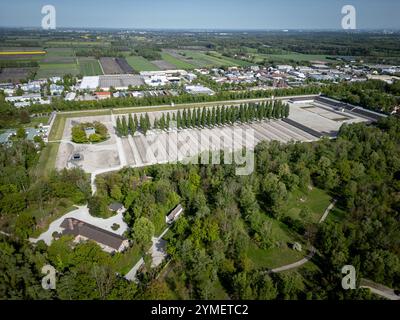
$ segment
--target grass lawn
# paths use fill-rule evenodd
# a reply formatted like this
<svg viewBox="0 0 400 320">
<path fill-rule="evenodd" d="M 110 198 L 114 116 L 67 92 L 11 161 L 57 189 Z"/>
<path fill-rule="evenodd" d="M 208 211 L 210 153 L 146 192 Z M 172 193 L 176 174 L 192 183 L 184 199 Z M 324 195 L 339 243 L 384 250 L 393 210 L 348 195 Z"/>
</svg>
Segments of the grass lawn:
<svg viewBox="0 0 400 320">
<path fill-rule="evenodd" d="M 303 238 L 284 224 L 266 215 L 264 217 L 265 221 L 271 222 L 271 237 L 277 242 L 279 242 L 279 246 L 274 247 L 267 249 L 259 248 L 255 242 L 251 242 L 248 248 L 247 255 L 251 261 L 253 269 L 261 269 L 278 267 L 295 262 L 303 258 L 307 255 L 306 246 L 303 242 Z M 303 244 L 303 251 L 299 252 L 292 249 L 290 245 L 296 241 Z"/>
<path fill-rule="evenodd" d="M 304 193 L 299 190 L 296 190 L 289 195 L 288 201 L 286 205 L 286 209 L 287 215 L 295 219 L 301 219 L 299 215 L 301 209 L 306 207 L 310 209 L 311 215 L 309 218 L 310 222 L 314 223 L 318 223 L 324 212 L 331 202 L 332 198 L 323 190 L 313 187 L 314 188 L 308 192 L 310 193 Z"/>
<path fill-rule="evenodd" d="M 45 125 L 48 123 L 49 117 L 47 116 L 43 117 L 37 117 L 31 118 L 31 122 L 23 125 L 25 127 L 33 127 L 38 126 L 41 122 L 44 126 Z"/>
<path fill-rule="evenodd" d="M 289 264 L 293 263 L 300 260 L 304 258 L 307 253 L 304 249 L 300 252 L 294 250 L 288 247 L 265 249 L 258 248 L 254 243 L 248 249 L 247 254 L 248 258 L 252 261 L 253 265 L 253 269 L 263 269 L 267 268 L 270 269 L 283 266 Z"/>
<path fill-rule="evenodd" d="M 35 169 L 36 176 L 48 176 L 48 175 L 55 167 L 56 158 L 57 156 L 60 143 L 55 143 L 49 142 L 46 146 L 41 152 L 40 158 L 36 168 Z"/>
<path fill-rule="evenodd" d="M 48 140 L 50 141 L 59 140 L 62 138 L 66 120 L 67 117 L 63 115 L 57 115 L 55 120 L 54 121 L 53 125 L 49 134 Z"/>
<path fill-rule="evenodd" d="M 185 61 L 179 59 L 165 52 L 162 52 L 161 55 L 163 60 L 169 63 L 174 65 L 179 69 L 192 69 L 196 68 L 196 66 Z"/>
<path fill-rule="evenodd" d="M 343 222 L 347 214 L 345 211 L 335 206 L 330 212 L 327 218 L 326 222 L 330 222 L 339 223 Z"/>
<path fill-rule="evenodd" d="M 141 254 L 138 246 L 131 246 L 126 252 L 122 253 L 116 253 L 112 258 L 114 266 L 115 271 L 123 275 L 127 274 L 134 265 L 140 260 L 141 256 Z"/>
<path fill-rule="evenodd" d="M 156 71 L 160 70 L 157 66 L 153 64 L 149 61 L 143 57 L 139 56 L 126 56 L 125 58 L 128 63 L 134 70 L 138 72 L 145 71 Z"/>
<path fill-rule="evenodd" d="M 84 76 L 89 76 L 102 75 L 103 73 L 100 66 L 98 59 L 82 57 L 78 58 L 78 62 L 80 73 Z"/>
</svg>

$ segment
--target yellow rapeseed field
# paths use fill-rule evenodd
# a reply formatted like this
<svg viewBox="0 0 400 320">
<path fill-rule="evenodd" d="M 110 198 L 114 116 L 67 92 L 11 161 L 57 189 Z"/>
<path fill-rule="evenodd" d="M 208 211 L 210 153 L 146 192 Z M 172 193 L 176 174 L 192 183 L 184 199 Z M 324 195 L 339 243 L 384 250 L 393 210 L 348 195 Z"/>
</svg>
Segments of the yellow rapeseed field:
<svg viewBox="0 0 400 320">
<path fill-rule="evenodd" d="M 46 54 L 46 51 L 0 51 L 0 55 L 33 55 Z"/>
</svg>

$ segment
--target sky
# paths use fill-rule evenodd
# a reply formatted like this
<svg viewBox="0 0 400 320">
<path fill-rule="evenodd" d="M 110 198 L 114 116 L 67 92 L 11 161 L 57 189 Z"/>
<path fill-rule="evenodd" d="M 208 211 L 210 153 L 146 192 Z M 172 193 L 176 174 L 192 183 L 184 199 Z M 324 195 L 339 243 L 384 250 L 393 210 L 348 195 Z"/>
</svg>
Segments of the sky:
<svg viewBox="0 0 400 320">
<path fill-rule="evenodd" d="M 56 27 L 97 28 L 168 29 L 296 29 L 340 29 L 343 16 L 341 10 L 344 5 L 353 5 L 356 9 L 357 29 L 400 29 L 400 0 L 111 0 L 105 1 L 98 0 L 0 0 L 0 27 L 40 27 L 43 16 L 41 12 L 42 6 L 52 4 L 56 10 Z"/>
</svg>

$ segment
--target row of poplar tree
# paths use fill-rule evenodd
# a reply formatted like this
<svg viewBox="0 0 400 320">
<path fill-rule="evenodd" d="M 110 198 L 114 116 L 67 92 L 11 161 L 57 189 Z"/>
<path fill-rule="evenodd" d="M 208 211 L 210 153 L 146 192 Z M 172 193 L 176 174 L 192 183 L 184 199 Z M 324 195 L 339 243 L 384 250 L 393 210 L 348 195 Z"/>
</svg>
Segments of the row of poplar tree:
<svg viewBox="0 0 400 320">
<path fill-rule="evenodd" d="M 175 113 L 163 113 L 160 118 L 156 118 L 152 125 L 147 113 L 143 114 L 138 118 L 135 113 L 133 117 L 130 113 L 127 119 L 126 116 L 118 117 L 116 125 L 117 133 L 121 136 L 126 136 L 139 131 L 145 134 L 151 129 L 159 129 L 164 130 L 171 127 L 180 129 L 191 128 L 212 127 L 220 125 L 227 125 L 237 123 L 246 123 L 258 120 L 269 119 L 279 119 L 288 117 L 289 113 L 289 105 L 278 101 L 272 102 L 252 103 L 242 104 L 239 106 L 221 106 L 209 108 L 184 109 L 181 113 L 180 109 Z"/>
</svg>

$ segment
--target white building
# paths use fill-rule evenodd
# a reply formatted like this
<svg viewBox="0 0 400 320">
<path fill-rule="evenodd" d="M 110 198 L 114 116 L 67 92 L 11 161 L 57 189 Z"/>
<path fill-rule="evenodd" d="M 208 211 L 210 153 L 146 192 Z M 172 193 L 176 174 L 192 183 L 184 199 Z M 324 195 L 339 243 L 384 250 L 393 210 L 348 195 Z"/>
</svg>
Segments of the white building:
<svg viewBox="0 0 400 320">
<path fill-rule="evenodd" d="M 65 99 L 67 101 L 73 101 L 75 99 L 76 95 L 76 93 L 74 92 L 70 92 L 66 94 Z"/>
<path fill-rule="evenodd" d="M 210 89 L 201 85 L 189 85 L 185 87 L 185 91 L 188 93 L 193 94 L 200 94 L 213 95 L 214 93 L 215 92 Z"/>
<path fill-rule="evenodd" d="M 284 72 L 286 73 L 294 69 L 291 65 L 277 65 L 277 70 L 281 71 L 279 72 Z"/>
</svg>

